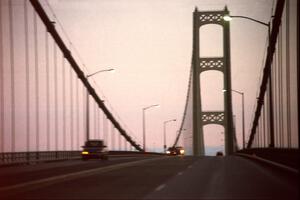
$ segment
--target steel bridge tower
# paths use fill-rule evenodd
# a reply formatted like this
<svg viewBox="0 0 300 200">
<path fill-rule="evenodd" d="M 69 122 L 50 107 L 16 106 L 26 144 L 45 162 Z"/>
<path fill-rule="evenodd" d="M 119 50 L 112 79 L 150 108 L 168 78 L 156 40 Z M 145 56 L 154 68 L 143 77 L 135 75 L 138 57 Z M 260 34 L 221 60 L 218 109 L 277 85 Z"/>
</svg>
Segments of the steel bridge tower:
<svg viewBox="0 0 300 200">
<path fill-rule="evenodd" d="M 232 107 L 231 86 L 230 41 L 230 33 L 229 22 L 223 20 L 223 16 L 229 13 L 226 6 L 223 11 L 219 11 L 199 12 L 196 7 L 193 16 L 193 46 L 192 71 L 193 117 L 193 155 L 205 155 L 204 142 L 203 126 L 209 124 L 218 124 L 224 126 L 225 146 L 225 150 L 226 156 L 234 152 L 234 141 L 233 122 Z M 224 111 L 203 111 L 201 106 L 200 83 L 200 74 L 208 70 L 218 70 L 224 74 L 224 88 L 227 92 L 224 92 Z M 208 24 L 216 24 L 222 26 L 223 30 L 223 57 L 200 57 L 199 31 L 201 26 L 207 25 Z"/>
</svg>

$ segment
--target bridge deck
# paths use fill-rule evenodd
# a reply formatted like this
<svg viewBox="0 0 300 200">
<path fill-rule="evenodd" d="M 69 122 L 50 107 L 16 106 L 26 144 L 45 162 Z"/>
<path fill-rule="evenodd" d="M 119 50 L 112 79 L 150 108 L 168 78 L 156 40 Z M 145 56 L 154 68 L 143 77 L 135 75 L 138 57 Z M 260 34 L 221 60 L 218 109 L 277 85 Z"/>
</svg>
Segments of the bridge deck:
<svg viewBox="0 0 300 200">
<path fill-rule="evenodd" d="M 150 199 L 215 199 L 297 199 L 298 195 L 298 185 L 297 178 L 290 175 L 244 158 L 235 156 L 223 157 L 165 157 L 153 156 L 151 157 L 134 157 L 128 158 L 124 157 L 114 158 L 106 162 L 102 161 L 69 161 L 58 163 L 51 163 L 51 165 L 44 165 L 27 166 L 26 168 L 16 167 L 1 169 L 0 178 L 1 182 L 0 191 L 1 196 L 6 198 L 10 197 L 15 198 L 35 198 L 42 199 L 47 198 L 54 199 L 58 198 L 87 199 L 113 199 L 117 198 L 128 199 L 139 199 L 143 198 Z M 10 189 L 3 190 L 3 187 L 10 185 Z M 13 188 L 17 183 L 18 187 Z"/>
</svg>

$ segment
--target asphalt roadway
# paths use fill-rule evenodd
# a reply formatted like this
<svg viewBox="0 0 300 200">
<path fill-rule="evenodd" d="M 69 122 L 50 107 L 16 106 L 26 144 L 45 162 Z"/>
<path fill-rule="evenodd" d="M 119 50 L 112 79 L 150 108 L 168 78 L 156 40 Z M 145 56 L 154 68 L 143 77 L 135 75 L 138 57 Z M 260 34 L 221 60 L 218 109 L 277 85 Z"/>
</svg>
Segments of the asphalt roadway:
<svg viewBox="0 0 300 200">
<path fill-rule="evenodd" d="M 83 161 L 79 160 L 2 168 L 0 168 L 0 199 L 210 199 L 234 199 L 238 200 L 255 199 L 284 199 L 291 200 L 299 198 L 299 184 L 297 175 L 287 173 L 239 156 L 211 157 L 171 156 L 141 156 L 137 157 L 118 157 L 112 158 L 108 161 L 93 160 L 87 161 Z"/>
</svg>

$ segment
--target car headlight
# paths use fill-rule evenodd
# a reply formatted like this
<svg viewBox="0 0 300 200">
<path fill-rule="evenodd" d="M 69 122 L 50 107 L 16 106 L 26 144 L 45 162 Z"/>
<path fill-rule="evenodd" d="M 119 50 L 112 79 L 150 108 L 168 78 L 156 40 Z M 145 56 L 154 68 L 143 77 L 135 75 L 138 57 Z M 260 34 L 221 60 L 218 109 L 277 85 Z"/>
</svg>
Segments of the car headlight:
<svg viewBox="0 0 300 200">
<path fill-rule="evenodd" d="M 180 150 L 180 154 L 184 154 L 185 151 L 182 149 Z"/>
<path fill-rule="evenodd" d="M 168 154 L 172 153 L 170 151 L 166 151 L 167 155 Z"/>
<path fill-rule="evenodd" d="M 80 154 L 86 155 L 90 153 L 88 151 L 84 151 Z"/>
</svg>

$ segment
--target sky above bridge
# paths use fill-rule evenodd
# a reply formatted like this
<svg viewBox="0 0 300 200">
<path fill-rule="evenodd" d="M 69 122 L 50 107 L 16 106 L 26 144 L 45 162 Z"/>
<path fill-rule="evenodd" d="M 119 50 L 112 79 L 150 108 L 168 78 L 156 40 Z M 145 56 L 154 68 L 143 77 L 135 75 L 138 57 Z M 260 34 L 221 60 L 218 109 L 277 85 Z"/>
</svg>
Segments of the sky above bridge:
<svg viewBox="0 0 300 200">
<path fill-rule="evenodd" d="M 238 15 L 247 16 L 268 23 L 273 5 L 273 0 L 257 0 L 253 1 L 243 0 L 218 0 L 214 1 L 206 0 L 157 0 L 153 1 L 145 0 L 99 0 L 50 0 L 49 3 L 80 55 L 86 67 L 85 72 L 92 73 L 99 70 L 111 68 L 117 69 L 115 73 L 102 73 L 94 76 L 92 83 L 109 108 L 113 110 L 132 131 L 140 143 L 142 142 L 142 108 L 154 104 L 160 104 L 160 107 L 151 109 L 146 111 L 146 124 L 147 144 L 148 148 L 162 149 L 163 141 L 163 122 L 174 118 L 178 121 L 167 124 L 167 142 L 168 146 L 173 143 L 181 122 L 185 103 L 192 52 L 192 14 L 196 5 L 199 11 L 216 10 L 223 10 L 226 4 L 231 15 Z M 231 33 L 232 89 L 245 92 L 246 139 L 249 132 L 266 47 L 267 27 L 244 19 L 234 19 L 231 23 Z M 203 110 L 223 110 L 222 100 L 222 76 L 216 72 L 210 72 L 201 78 L 203 101 Z M 220 51 L 220 29 L 210 26 L 203 30 L 200 43 L 203 56 L 217 55 Z M 207 146 L 218 146 L 223 144 L 222 135 L 223 128 L 211 125 L 204 128 L 205 132 L 205 142 Z M 241 112 L 241 96 L 233 93 L 233 110 L 236 117 L 237 137 L 241 146 L 242 117 Z M 47 11 L 48 7 L 45 1 L 43 4 Z"/>
</svg>

